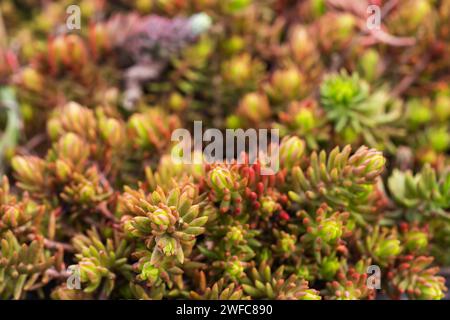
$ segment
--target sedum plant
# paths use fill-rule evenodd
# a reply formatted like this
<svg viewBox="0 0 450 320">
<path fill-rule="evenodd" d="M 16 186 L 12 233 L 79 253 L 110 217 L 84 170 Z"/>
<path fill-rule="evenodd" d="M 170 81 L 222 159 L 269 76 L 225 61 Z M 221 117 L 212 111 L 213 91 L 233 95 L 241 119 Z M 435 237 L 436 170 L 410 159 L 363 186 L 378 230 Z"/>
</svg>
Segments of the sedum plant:
<svg viewBox="0 0 450 320">
<path fill-rule="evenodd" d="M 306 0 L 302 1 L 200 1 L 196 0 L 132 1 L 87 1 L 0 1 L 0 299 L 176 299 L 219 300 L 279 299 L 294 300 L 420 299 L 446 299 L 450 261 L 450 131 L 450 87 L 447 80 L 450 73 L 449 1 L 409 0 L 392 5 L 379 0 L 383 15 L 379 31 L 366 28 L 366 7 L 375 1 Z M 215 129 L 214 139 L 228 129 L 266 129 L 281 139 L 252 161 L 252 152 L 246 148 L 225 159 L 217 147 L 214 160 L 201 151 L 210 146 L 205 133 L 198 134 L 194 121 L 202 121 L 202 130 Z M 69 30 L 66 23 L 68 4 L 81 6 L 81 29 Z M 175 129 L 192 134 L 176 144 Z M 267 157 L 276 153 L 277 165 L 270 169 Z M 190 156 L 190 164 L 178 161 L 181 156 Z"/>
<path fill-rule="evenodd" d="M 356 73 L 349 75 L 344 71 L 340 73 L 327 76 L 324 80 L 320 88 L 320 100 L 328 118 L 334 125 L 335 131 L 342 136 L 343 140 L 351 143 L 359 138 L 367 144 L 374 147 L 383 148 L 395 148 L 390 140 L 391 136 L 400 133 L 396 128 L 395 122 L 400 118 L 401 106 L 398 101 L 392 100 L 387 91 L 382 89 L 371 93 L 369 84 Z"/>
</svg>

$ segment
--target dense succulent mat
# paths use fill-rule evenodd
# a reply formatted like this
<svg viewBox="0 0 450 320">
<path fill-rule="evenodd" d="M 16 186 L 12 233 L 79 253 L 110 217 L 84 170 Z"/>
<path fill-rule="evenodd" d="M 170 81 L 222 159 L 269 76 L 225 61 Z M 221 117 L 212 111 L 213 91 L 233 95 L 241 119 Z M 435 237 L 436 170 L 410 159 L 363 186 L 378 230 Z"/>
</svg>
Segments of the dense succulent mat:
<svg viewBox="0 0 450 320">
<path fill-rule="evenodd" d="M 2 0 L 0 6 L 0 167 L 3 177 L 0 184 L 0 298 L 5 299 L 351 299 L 443 299 L 446 293 L 445 280 L 450 262 L 450 0 L 305 0 L 198 0 L 66 1 Z M 272 175 L 262 175 L 263 163 L 184 164 L 173 161 L 171 135 L 176 128 L 192 129 L 194 121 L 202 121 L 204 128 L 278 129 L 281 136 L 279 171 Z M 67 30 L 67 7 L 78 4 L 81 14 L 80 29 Z M 367 28 L 369 4 L 381 8 L 381 28 Z"/>
</svg>

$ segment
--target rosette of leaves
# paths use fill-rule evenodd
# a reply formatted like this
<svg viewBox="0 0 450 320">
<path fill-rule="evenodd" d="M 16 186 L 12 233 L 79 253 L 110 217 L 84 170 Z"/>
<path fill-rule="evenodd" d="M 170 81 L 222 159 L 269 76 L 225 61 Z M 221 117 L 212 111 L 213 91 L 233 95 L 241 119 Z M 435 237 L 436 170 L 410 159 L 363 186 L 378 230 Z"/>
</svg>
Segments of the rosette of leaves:
<svg viewBox="0 0 450 320">
<path fill-rule="evenodd" d="M 300 218 L 302 222 L 302 228 L 305 233 L 299 238 L 303 249 L 308 248 L 316 254 L 323 250 L 326 252 L 331 250 L 344 243 L 342 239 L 349 236 L 352 227 L 351 223 L 348 223 L 349 213 L 347 212 L 335 212 L 325 203 L 318 208 L 314 214 L 308 214 L 306 211 L 302 210 L 297 213 L 298 218 Z"/>
<path fill-rule="evenodd" d="M 429 234 L 431 237 L 431 251 L 440 262 L 448 261 L 449 257 L 447 253 L 447 249 L 450 239 L 449 219 L 450 199 L 450 175 L 448 169 L 438 172 L 426 164 L 419 173 L 413 175 L 411 171 L 402 172 L 398 170 L 394 170 L 388 181 L 388 186 L 396 205 L 393 211 L 389 212 L 387 216 L 395 220 L 404 217 L 407 221 L 425 223 L 429 225 Z"/>
<path fill-rule="evenodd" d="M 47 131 L 52 141 L 57 141 L 64 135 L 68 133 L 73 133 L 84 140 L 88 144 L 91 156 L 96 160 L 100 167 L 104 169 L 104 173 L 113 175 L 117 173 L 118 168 L 121 164 L 126 150 L 125 125 L 120 117 L 108 115 L 113 111 L 103 108 L 98 108 L 94 111 L 80 105 L 74 102 L 70 102 L 64 106 L 55 110 L 52 114 L 47 122 Z"/>
<path fill-rule="evenodd" d="M 425 165 L 420 172 L 414 175 L 410 171 L 404 172 L 395 169 L 388 180 L 388 187 L 396 203 L 402 208 L 404 208 L 407 219 L 411 220 L 428 221 L 436 216 L 443 218 L 447 221 L 450 217 L 450 170 L 446 170 L 439 174 L 429 165 Z"/>
<path fill-rule="evenodd" d="M 81 174 L 74 173 L 69 183 L 65 185 L 60 195 L 62 201 L 70 206 L 73 206 L 72 211 L 74 211 L 73 217 L 77 217 L 80 213 L 75 210 L 82 208 L 88 211 L 95 209 L 97 205 L 106 200 L 110 197 L 112 191 L 109 185 L 102 182 L 100 177 L 101 173 L 94 167 L 90 167 L 83 175 Z"/>
<path fill-rule="evenodd" d="M 256 299 L 298 300 L 320 300 L 321 298 L 318 291 L 309 288 L 307 281 L 299 278 L 294 274 L 286 277 L 283 266 L 279 267 L 273 274 L 269 265 L 261 263 L 258 269 L 253 267 L 247 274 L 246 277 L 242 278 L 240 282 L 245 293 Z"/>
<path fill-rule="evenodd" d="M 406 123 L 408 127 L 409 131 L 414 133 L 421 130 L 427 125 L 431 124 L 433 120 L 433 110 L 432 104 L 430 99 L 426 98 L 418 99 L 420 98 L 413 98 L 408 100 L 406 104 L 407 108 L 406 117 Z"/>
<path fill-rule="evenodd" d="M 404 245 L 405 250 L 409 253 L 413 254 L 422 253 L 428 250 L 431 236 L 428 224 L 421 228 L 417 223 L 400 223 L 401 237 L 401 241 Z"/>
<path fill-rule="evenodd" d="M 374 92 L 370 92 L 370 87 L 364 80 L 360 79 L 357 73 L 350 75 L 343 71 L 339 74 L 333 74 L 326 77 L 320 87 L 320 100 L 321 104 L 325 110 L 327 118 L 334 123 L 334 129 L 341 137 L 345 143 L 352 143 L 360 138 L 371 147 L 384 148 L 390 151 L 396 150 L 390 138 L 400 133 L 395 126 L 401 114 L 401 105 L 397 100 L 392 100 L 388 93 L 383 90 L 379 90 Z"/>
<path fill-rule="evenodd" d="M 274 173 L 273 168 L 264 167 L 260 160 L 253 164 L 249 164 L 241 165 L 239 169 L 240 175 L 247 183 L 244 193 L 244 197 L 245 211 L 250 215 L 250 219 L 260 228 L 265 228 L 272 222 L 280 223 L 290 219 L 287 209 L 289 201 L 287 196 L 281 189 L 285 182 L 289 166 L 299 162 L 302 155 L 302 149 L 293 150 L 298 146 L 302 146 L 303 141 L 295 139 L 288 139 L 287 137 L 280 143 L 280 170 Z M 263 169 L 268 171 L 263 173 Z M 276 163 L 272 162 L 272 165 Z"/>
<path fill-rule="evenodd" d="M 89 147 L 84 140 L 74 133 L 69 132 L 62 135 L 58 140 L 53 143 L 53 148 L 48 151 L 47 156 L 45 160 L 34 156 L 15 156 L 12 160 L 12 166 L 18 181 L 17 186 L 24 190 L 31 192 L 32 196 L 38 198 L 55 197 L 62 203 L 67 203 L 73 212 L 78 208 L 92 208 L 91 206 L 99 203 L 111 195 L 111 188 L 106 179 L 102 180 L 97 166 L 89 162 L 91 154 Z"/>
<path fill-rule="evenodd" d="M 307 92 L 307 83 L 305 83 L 305 77 L 296 66 L 291 66 L 287 68 L 275 70 L 271 78 L 271 81 L 265 86 L 265 90 L 268 95 L 275 105 L 280 105 L 287 104 L 292 101 L 298 100 L 305 96 L 305 92 Z"/>
<path fill-rule="evenodd" d="M 322 56 L 328 57 L 333 52 L 341 52 L 350 45 L 352 37 L 355 35 L 357 28 L 357 19 L 351 12 L 327 12 L 318 18 L 316 22 L 318 30 L 318 44 L 322 52 L 327 53 Z"/>
<path fill-rule="evenodd" d="M 243 207 L 243 195 L 247 183 L 246 179 L 242 179 L 238 171 L 238 166 L 221 165 L 219 164 L 210 167 L 207 171 L 206 185 L 210 191 L 208 196 L 211 201 L 219 204 L 220 210 L 223 213 L 230 211 L 236 214 L 241 214 Z"/>
<path fill-rule="evenodd" d="M 64 134 L 53 143 L 52 148 L 48 151 L 45 164 L 46 172 L 49 176 L 54 175 L 56 184 L 63 184 L 69 181 L 74 173 L 83 174 L 85 170 L 89 168 L 89 162 L 91 155 L 91 151 L 87 142 L 87 141 L 78 135 L 72 132 L 69 132 Z M 48 176 L 47 180 L 51 180 Z"/>
<path fill-rule="evenodd" d="M 80 281 L 84 287 L 84 292 L 97 294 L 100 298 L 108 298 L 116 286 L 118 281 L 120 285 L 121 278 L 130 281 L 132 278 L 132 266 L 127 262 L 131 252 L 131 248 L 124 239 L 120 239 L 119 233 L 114 233 L 112 237 L 103 241 L 97 230 L 93 229 L 87 231 L 87 235 L 79 234 L 72 239 L 73 245 L 76 252 L 75 255 L 77 262 L 76 267 L 80 277 Z"/>
<path fill-rule="evenodd" d="M 223 274 L 227 277 L 233 279 L 237 279 L 242 276 L 244 269 L 249 266 L 249 262 L 257 255 L 257 251 L 262 245 L 258 239 L 261 232 L 251 228 L 249 224 L 244 222 L 249 218 L 242 216 L 238 219 L 228 215 L 220 215 L 213 224 L 207 226 L 207 237 L 212 241 L 197 246 L 197 249 L 206 257 L 208 261 L 216 271 L 214 273 Z"/>
<path fill-rule="evenodd" d="M 136 249 L 131 256 L 138 261 L 133 265 L 133 269 L 137 274 L 133 282 L 131 284 L 132 292 L 138 299 L 142 295 L 154 298 L 151 299 L 160 299 L 164 296 L 171 297 L 186 297 L 188 294 L 185 287 L 183 276 L 186 271 L 190 271 L 194 268 L 198 268 L 202 265 L 185 260 L 182 266 L 170 256 L 161 258 L 156 264 L 152 259 L 152 253 L 144 245 L 138 244 Z"/>
<path fill-rule="evenodd" d="M 16 185 L 23 190 L 31 193 L 32 196 L 35 197 L 39 195 L 45 194 L 44 188 L 48 186 L 48 184 L 45 170 L 46 168 L 46 164 L 44 160 L 38 157 L 34 156 L 15 156 L 11 161 L 11 165 L 15 175 L 17 181 Z"/>
<path fill-rule="evenodd" d="M 1 242 L 0 249 L 0 297 L 3 299 L 21 299 L 25 297 L 27 293 L 40 288 L 44 285 L 48 283 L 49 279 L 45 272 L 55 264 L 56 257 L 51 255 L 44 247 L 44 240 L 41 236 L 29 243 L 19 241 L 12 231 L 7 231 L 0 236 Z"/>
<path fill-rule="evenodd" d="M 277 222 L 281 223 L 290 219 L 290 214 L 286 211 L 288 206 L 289 201 L 286 195 L 275 188 L 271 188 L 258 196 L 257 203 L 257 211 L 250 210 L 251 214 L 256 215 L 257 222 L 259 227 L 264 228 L 268 223 L 273 222 Z M 271 219 L 273 216 L 277 220 Z"/>
<path fill-rule="evenodd" d="M 285 136 L 281 141 L 279 149 L 279 153 L 280 169 L 288 171 L 294 167 L 300 165 L 302 160 L 304 160 L 305 141 L 296 136 Z M 279 182 L 284 182 L 283 180 Z"/>
<path fill-rule="evenodd" d="M 122 223 L 124 230 L 130 237 L 138 239 L 152 252 L 151 263 L 156 266 L 165 257 L 171 257 L 179 263 L 182 264 L 190 253 L 198 236 L 205 232 L 203 225 L 208 221 L 208 216 L 203 215 L 201 199 L 198 194 L 198 190 L 195 186 L 188 184 L 181 186 L 177 186 L 168 192 L 166 192 L 159 187 L 153 192 L 147 195 L 142 189 L 134 190 L 125 186 L 125 193 L 121 196 L 122 213 Z"/>
<path fill-rule="evenodd" d="M 18 187 L 26 191 L 31 192 L 34 196 L 39 195 L 44 195 L 43 188 L 52 186 L 52 182 L 50 178 L 52 170 L 49 167 L 49 162 L 54 162 L 53 170 L 56 180 L 65 181 L 73 170 L 80 172 L 85 168 L 89 154 L 89 150 L 85 145 L 83 140 L 73 133 L 69 133 L 62 136 L 58 141 L 53 144 L 53 149 L 48 150 L 48 162 L 36 156 L 16 156 L 12 159 L 11 164 L 17 180 Z M 60 161 L 58 164 L 58 157 Z"/>
<path fill-rule="evenodd" d="M 265 94 L 258 92 L 251 92 L 246 94 L 240 99 L 239 104 L 236 110 L 235 114 L 230 115 L 227 119 L 227 126 L 233 128 L 237 128 L 241 127 L 246 128 L 251 128 L 249 127 L 257 128 L 261 127 L 263 128 L 268 126 L 267 120 L 269 120 L 272 112 L 270 107 L 269 102 Z"/>
<path fill-rule="evenodd" d="M 278 255 L 282 258 L 286 258 L 292 256 L 298 255 L 297 244 L 297 236 L 293 234 L 275 229 L 273 231 L 276 242 L 271 246 L 273 253 Z"/>
<path fill-rule="evenodd" d="M 237 105 L 240 97 L 243 93 L 255 91 L 258 89 L 258 86 L 263 78 L 265 73 L 265 66 L 262 61 L 246 52 L 234 55 L 230 59 L 223 61 L 220 67 L 221 81 L 222 79 L 221 86 L 219 93 L 222 101 L 221 100 L 222 105 Z"/>
<path fill-rule="evenodd" d="M 54 142 L 66 133 L 71 132 L 86 140 L 94 144 L 97 142 L 98 130 L 97 120 L 92 110 L 86 108 L 75 102 L 71 102 L 55 110 L 54 111 L 48 120 L 47 125 L 47 131 L 50 137 Z"/>
<path fill-rule="evenodd" d="M 385 159 L 381 152 L 362 146 L 351 156 L 351 146 L 346 146 L 341 152 L 339 147 L 337 147 L 327 155 L 324 150 L 319 153 L 313 152 L 310 158 L 310 163 L 308 167 L 304 169 L 299 166 L 294 167 L 292 171 L 291 191 L 288 193 L 291 200 L 297 203 L 309 205 L 313 204 L 319 206 L 322 202 L 326 202 L 333 209 L 338 210 L 349 211 L 352 217 L 357 223 L 366 224 L 367 214 L 371 212 L 370 197 L 378 177 L 384 169 Z"/>
<path fill-rule="evenodd" d="M 421 162 L 425 162 L 429 159 L 430 164 L 439 163 L 439 155 L 445 154 L 445 153 L 450 147 L 450 132 L 449 127 L 444 125 L 445 126 L 433 126 L 428 128 L 425 132 L 423 136 L 419 136 L 419 143 L 420 147 L 419 151 L 424 154 L 418 158 L 423 161 Z"/>
<path fill-rule="evenodd" d="M 440 300 L 444 297 L 447 290 L 445 286 L 445 278 L 437 275 L 439 268 L 430 266 L 433 260 L 433 257 L 420 256 L 416 257 L 412 255 L 402 257 L 397 265 L 388 271 L 389 286 L 390 284 L 389 293 L 395 298 L 399 298 L 402 294 L 406 294 L 410 299 L 423 300 Z"/>
<path fill-rule="evenodd" d="M 304 279 L 312 283 L 320 276 L 318 271 L 319 267 L 314 257 L 309 257 L 303 254 L 300 255 L 295 256 L 291 264 L 289 265 L 286 264 L 287 270 L 296 274 L 300 278 Z"/>
<path fill-rule="evenodd" d="M 9 230 L 18 235 L 33 231 L 37 227 L 35 222 L 38 218 L 42 218 L 45 208 L 32 200 L 25 194 L 21 200 L 18 200 L 16 196 L 10 193 L 10 189 L 9 182 L 6 176 L 4 176 L 0 185 L 0 235 Z"/>
<path fill-rule="evenodd" d="M 325 254 L 322 254 L 320 251 L 315 254 L 314 259 L 315 257 L 315 262 L 318 266 L 317 271 L 317 278 L 319 279 L 331 281 L 335 278 L 337 273 L 341 269 L 341 265 L 345 263 L 346 259 L 345 257 L 339 257 L 336 249 Z"/>
<path fill-rule="evenodd" d="M 357 243 L 360 251 L 366 255 L 372 257 L 373 261 L 383 267 L 385 267 L 393 263 L 402 252 L 404 250 L 403 245 L 400 240 L 401 239 L 396 229 L 392 229 L 381 227 L 377 225 L 365 236 L 361 236 L 363 230 L 358 230 L 359 239 Z"/>
<path fill-rule="evenodd" d="M 255 219 L 265 219 L 278 212 L 281 218 L 288 219 L 287 213 L 283 210 L 283 206 L 287 204 L 288 198 L 277 190 L 277 186 L 281 186 L 285 182 L 286 171 L 291 163 L 295 163 L 297 158 L 287 159 L 290 157 L 300 157 L 302 153 L 300 149 L 293 153 L 292 149 L 299 145 L 294 142 L 294 146 L 287 147 L 287 141 L 283 141 L 281 145 L 282 158 L 284 169 L 277 172 L 268 172 L 273 169 L 264 164 L 261 157 L 254 163 L 250 165 L 248 156 L 245 152 L 240 156 L 243 157 L 242 162 L 236 161 L 224 164 L 220 163 L 205 166 L 207 174 L 205 188 L 211 201 L 218 204 L 221 212 L 224 213 L 231 212 L 237 216 L 243 213 L 255 213 Z M 267 170 L 265 175 L 263 169 Z"/>
<path fill-rule="evenodd" d="M 227 283 L 223 277 L 218 281 L 209 286 L 206 285 L 206 278 L 204 272 L 200 272 L 198 278 L 198 290 L 190 292 L 190 298 L 197 300 L 246 300 L 251 298 L 245 294 L 240 286 L 233 282 L 227 284 Z"/>
<path fill-rule="evenodd" d="M 376 292 L 375 290 L 368 287 L 367 278 L 368 278 L 367 274 L 363 268 L 368 264 L 361 260 L 352 267 L 350 267 L 345 263 L 342 269 L 337 272 L 336 279 L 327 283 L 324 291 L 325 299 L 332 300 L 352 300 L 371 299 L 375 298 Z"/>
</svg>

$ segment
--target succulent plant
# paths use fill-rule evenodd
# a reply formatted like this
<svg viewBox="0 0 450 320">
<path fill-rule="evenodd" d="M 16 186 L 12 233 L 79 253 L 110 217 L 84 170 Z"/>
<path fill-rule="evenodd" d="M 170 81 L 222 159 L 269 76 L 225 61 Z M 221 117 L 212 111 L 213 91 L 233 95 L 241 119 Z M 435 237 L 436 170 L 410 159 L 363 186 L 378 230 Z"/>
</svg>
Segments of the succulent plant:
<svg viewBox="0 0 450 320">
<path fill-rule="evenodd" d="M 436 215 L 448 219 L 448 210 L 450 206 L 450 175 L 448 171 L 442 173 L 442 176 L 438 177 L 434 169 L 427 165 L 425 165 L 420 173 L 413 176 L 411 172 L 401 172 L 395 169 L 388 181 L 389 188 L 392 193 L 394 200 L 407 210 L 407 215 L 416 220 L 427 219 Z"/>
<path fill-rule="evenodd" d="M 141 239 L 147 248 L 152 251 L 151 263 L 157 265 L 163 257 L 172 257 L 182 264 L 185 258 L 190 252 L 197 236 L 201 235 L 204 231 L 203 225 L 207 222 L 208 216 L 201 215 L 201 205 L 198 198 L 198 192 L 191 184 L 181 187 L 176 187 L 167 194 L 160 188 L 146 196 L 142 190 L 137 191 L 129 188 L 125 188 L 125 193 L 122 198 L 124 211 L 122 214 L 122 222 L 124 230 L 128 235 Z"/>
<path fill-rule="evenodd" d="M 258 298 L 290 300 L 320 300 L 320 296 L 317 291 L 308 287 L 308 282 L 299 278 L 295 275 L 291 275 L 284 279 L 284 268 L 280 267 L 273 274 L 270 267 L 262 263 L 258 269 L 254 268 L 250 271 L 246 278 L 242 279 L 242 284 L 244 291 L 254 298 Z"/>
<path fill-rule="evenodd" d="M 238 300 L 259 299 L 317 300 L 398 299 L 448 299 L 444 275 L 450 263 L 450 127 L 450 60 L 449 1 L 409 0 L 393 2 L 317 0 L 293 1 L 212 0 L 60 1 L 2 0 L 0 4 L 0 271 L 0 299 L 154 299 Z M 207 155 L 211 142 L 231 128 L 245 135 L 245 148 L 230 156 L 227 151 L 235 140 L 222 144 L 223 152 Z M 378 29 L 367 26 L 367 5 L 377 4 L 383 13 Z M 81 29 L 72 30 L 67 23 L 67 6 L 79 5 Z M 257 129 L 258 153 L 250 149 L 252 130 Z M 214 129 L 214 138 L 198 132 L 195 121 L 202 121 L 202 130 Z M 264 151 L 263 129 L 274 142 Z M 183 131 L 183 142 L 174 140 L 177 128 Z"/>
<path fill-rule="evenodd" d="M 3 299 L 20 299 L 24 297 L 27 291 L 32 290 L 34 286 L 40 283 L 44 285 L 50 280 L 45 273 L 55 262 L 55 257 L 50 255 L 45 251 L 42 238 L 33 241 L 29 244 L 19 242 L 15 236 L 10 230 L 1 235 L 0 278 L 1 289 L 0 293 Z"/>
<path fill-rule="evenodd" d="M 400 116 L 400 108 L 399 101 L 391 101 L 389 95 L 385 90 L 381 90 L 374 92 L 370 92 L 370 87 L 364 80 L 360 79 L 357 73 L 349 75 L 344 71 L 339 74 L 331 75 L 326 78 L 320 88 L 321 102 L 326 112 L 327 117 L 334 123 L 335 131 L 343 136 L 344 141 L 351 143 L 361 135 L 366 143 L 374 147 L 378 147 L 381 140 L 384 147 L 392 147 L 389 135 L 393 135 L 398 134 L 395 129 L 395 122 Z M 387 132 L 379 127 L 391 124 Z"/>
<path fill-rule="evenodd" d="M 361 260 L 355 266 L 350 268 L 344 266 L 345 271 L 341 270 L 337 273 L 336 280 L 327 283 L 325 298 L 331 300 L 350 300 L 373 299 L 375 295 L 375 288 L 368 288 L 367 274 L 364 271 L 356 270 L 361 268 Z"/>
<path fill-rule="evenodd" d="M 210 287 L 205 288 L 203 284 L 203 287 L 200 287 L 200 293 L 192 291 L 190 295 L 192 299 L 203 300 L 245 300 L 250 298 L 244 295 L 242 288 L 237 287 L 235 283 L 231 283 L 227 286 L 225 286 L 225 282 L 223 278 L 215 283 Z M 201 275 L 202 279 L 200 283 L 205 283 L 205 277 L 203 272 Z"/>
<path fill-rule="evenodd" d="M 429 266 L 433 259 L 432 257 L 418 256 L 420 257 L 406 256 L 399 261 L 399 265 L 397 266 L 389 272 L 388 276 L 392 281 L 393 290 L 398 294 L 406 294 L 412 298 L 426 300 L 439 300 L 443 298 L 445 289 L 444 282 L 445 282 L 444 278 L 436 275 L 437 269 L 433 267 L 429 269 Z"/>
<path fill-rule="evenodd" d="M 341 151 L 336 147 L 328 156 L 323 150 L 319 155 L 315 152 L 311 154 L 310 164 L 305 170 L 298 166 L 293 169 L 293 175 L 292 188 L 289 194 L 290 198 L 294 201 L 301 204 L 306 203 L 315 203 L 319 204 L 324 200 L 334 209 L 344 209 L 349 211 L 353 218 L 359 223 L 365 224 L 363 214 L 367 210 L 366 206 L 368 198 L 373 191 L 373 187 L 377 178 L 384 169 L 385 159 L 380 152 L 363 146 L 350 156 L 351 146 L 347 146 Z"/>
<path fill-rule="evenodd" d="M 118 236 L 112 239 L 108 239 L 104 245 L 98 232 L 94 229 L 87 232 L 87 236 L 81 234 L 74 237 L 73 242 L 76 252 L 76 258 L 78 262 L 76 266 L 80 275 L 80 281 L 85 287 L 83 292 L 90 293 L 98 290 L 100 296 L 109 296 L 115 286 L 116 278 L 116 273 L 121 273 L 126 279 L 131 279 L 131 266 L 127 262 L 130 252 L 130 248 L 123 239 L 118 242 Z"/>
</svg>

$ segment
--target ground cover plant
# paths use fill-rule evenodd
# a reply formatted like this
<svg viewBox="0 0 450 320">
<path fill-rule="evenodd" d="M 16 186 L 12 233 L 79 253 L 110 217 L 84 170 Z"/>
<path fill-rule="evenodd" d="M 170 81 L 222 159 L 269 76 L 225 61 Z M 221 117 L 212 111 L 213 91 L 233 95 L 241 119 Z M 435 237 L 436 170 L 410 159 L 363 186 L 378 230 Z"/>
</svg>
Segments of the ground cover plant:
<svg viewBox="0 0 450 320">
<path fill-rule="evenodd" d="M 81 0 L 75 1 L 1 0 L 0 9 L 0 299 L 280 299 L 309 300 L 332 299 L 445 299 L 450 260 L 450 0 L 225 0 Z M 201 121 L 204 129 L 275 129 L 279 134 L 279 169 L 264 175 L 265 162 L 250 162 L 247 154 L 238 154 L 233 162 L 178 163 L 173 155 L 180 152 L 171 135 L 177 128 L 193 131 L 194 121 Z"/>
</svg>

